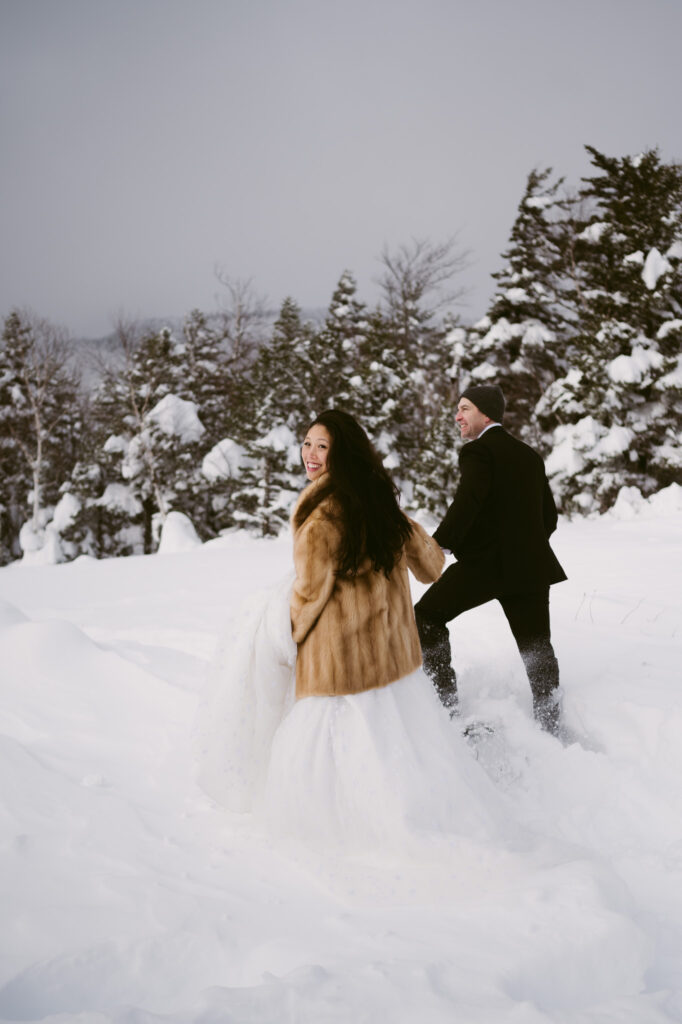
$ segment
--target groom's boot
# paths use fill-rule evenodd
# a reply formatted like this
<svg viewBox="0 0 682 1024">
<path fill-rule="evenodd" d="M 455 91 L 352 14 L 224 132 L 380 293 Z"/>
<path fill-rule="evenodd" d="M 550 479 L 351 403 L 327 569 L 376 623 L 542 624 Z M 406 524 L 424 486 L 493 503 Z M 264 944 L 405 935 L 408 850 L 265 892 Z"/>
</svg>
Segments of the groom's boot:
<svg viewBox="0 0 682 1024">
<path fill-rule="evenodd" d="M 561 701 L 559 686 L 559 667 L 551 643 L 545 637 L 530 645 L 524 646 L 520 651 L 530 683 L 533 699 L 534 717 L 544 730 L 557 737 L 560 731 Z"/>
<path fill-rule="evenodd" d="M 433 622 L 425 619 L 415 610 L 415 616 L 422 650 L 424 670 L 433 682 L 439 697 L 444 706 L 450 713 L 451 717 L 458 713 L 458 699 L 455 674 L 451 661 L 451 649 L 448 629 L 446 624 Z"/>
<path fill-rule="evenodd" d="M 510 625 L 526 670 L 533 698 L 534 717 L 545 730 L 555 736 L 559 736 L 561 725 L 561 710 L 559 684 L 559 667 L 551 642 L 549 614 L 549 587 L 536 593 L 515 595 L 498 598 Z"/>
</svg>

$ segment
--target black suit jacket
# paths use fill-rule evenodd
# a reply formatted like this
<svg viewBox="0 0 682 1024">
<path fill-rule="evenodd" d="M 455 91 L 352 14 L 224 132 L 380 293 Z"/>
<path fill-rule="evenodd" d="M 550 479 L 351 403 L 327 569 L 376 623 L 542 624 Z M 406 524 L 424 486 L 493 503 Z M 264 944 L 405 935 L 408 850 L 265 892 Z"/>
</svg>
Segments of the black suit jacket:
<svg viewBox="0 0 682 1024">
<path fill-rule="evenodd" d="M 468 562 L 486 579 L 495 584 L 501 595 L 534 591 L 567 578 L 547 540 L 557 526 L 557 511 L 546 476 L 542 459 L 534 449 L 510 435 L 500 426 L 493 426 L 477 439 L 465 444 L 459 456 L 461 478 L 454 499 L 433 537 L 441 546 L 452 551 L 459 562 Z"/>
</svg>

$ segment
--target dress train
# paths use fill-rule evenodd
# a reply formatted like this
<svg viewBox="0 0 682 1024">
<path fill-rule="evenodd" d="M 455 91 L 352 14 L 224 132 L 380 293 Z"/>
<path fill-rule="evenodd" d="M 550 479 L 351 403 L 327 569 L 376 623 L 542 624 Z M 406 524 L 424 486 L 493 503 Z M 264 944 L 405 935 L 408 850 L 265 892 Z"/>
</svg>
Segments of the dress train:
<svg viewBox="0 0 682 1024">
<path fill-rule="evenodd" d="M 421 669 L 389 685 L 349 696 L 314 696 L 295 701 L 295 645 L 290 635 L 289 602 L 292 578 L 288 578 L 252 605 L 220 644 L 209 673 L 209 691 L 199 718 L 199 783 L 213 799 L 233 811 L 252 812 L 265 821 L 271 834 L 316 845 L 350 849 L 373 847 L 405 849 L 414 839 L 420 842 L 463 836 L 482 840 L 497 831 L 499 797 L 440 702 L 431 683 Z"/>
</svg>

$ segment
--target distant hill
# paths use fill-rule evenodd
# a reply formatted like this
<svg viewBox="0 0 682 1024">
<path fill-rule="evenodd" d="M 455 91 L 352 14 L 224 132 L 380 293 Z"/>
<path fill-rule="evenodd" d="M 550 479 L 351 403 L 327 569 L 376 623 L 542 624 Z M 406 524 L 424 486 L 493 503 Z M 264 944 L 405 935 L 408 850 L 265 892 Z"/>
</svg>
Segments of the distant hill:
<svg viewBox="0 0 682 1024">
<path fill-rule="evenodd" d="M 73 351 L 73 363 L 78 366 L 85 389 L 89 390 L 97 384 L 105 368 L 122 363 L 122 354 L 116 330 L 106 335 L 96 338 L 82 337 L 70 340 Z M 154 333 L 168 327 L 175 336 L 181 333 L 184 317 L 157 318 L 138 321 L 137 325 L 144 334 Z M 325 308 L 318 307 L 301 310 L 301 319 L 317 325 L 323 322 L 327 312 Z M 266 331 L 270 331 L 279 314 L 277 310 L 269 314 Z"/>
</svg>

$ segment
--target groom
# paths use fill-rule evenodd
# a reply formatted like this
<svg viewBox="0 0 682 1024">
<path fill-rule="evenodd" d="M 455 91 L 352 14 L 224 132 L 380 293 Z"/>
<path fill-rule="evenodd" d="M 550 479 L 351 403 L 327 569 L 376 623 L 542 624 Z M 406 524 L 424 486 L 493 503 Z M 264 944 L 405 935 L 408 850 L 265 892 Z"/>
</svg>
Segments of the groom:
<svg viewBox="0 0 682 1024">
<path fill-rule="evenodd" d="M 513 633 L 529 679 L 536 720 L 551 733 L 557 734 L 559 717 L 559 668 L 550 640 L 549 585 L 567 579 L 547 540 L 557 526 L 557 514 L 541 457 L 532 448 L 508 434 L 502 425 L 506 401 L 500 388 L 492 383 L 466 387 L 460 398 L 456 418 L 463 439 L 468 442 L 460 452 L 460 482 L 453 501 L 433 538 L 458 558 L 426 592 L 415 608 L 425 669 L 432 679 L 444 705 L 456 713 L 458 700 L 447 623 L 463 612 L 497 598 Z"/>
</svg>

